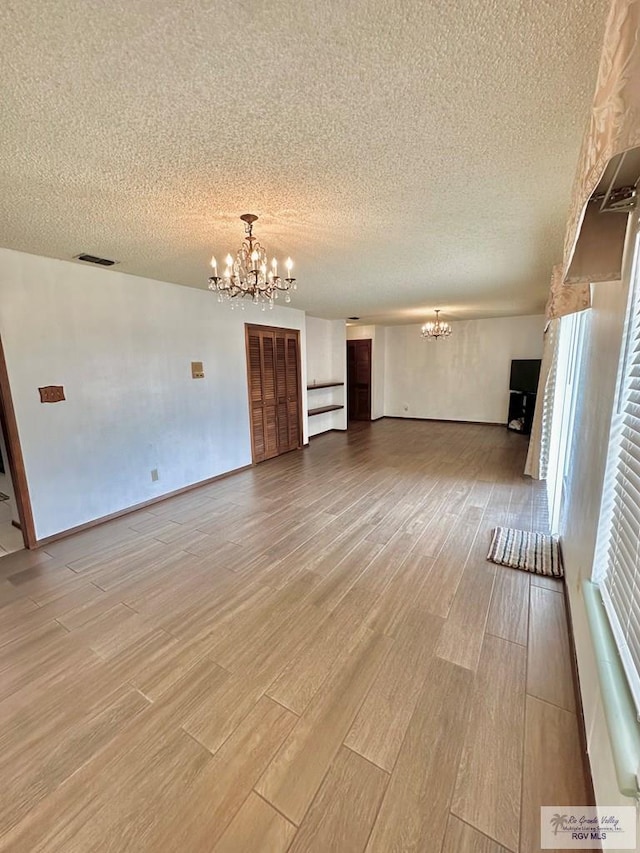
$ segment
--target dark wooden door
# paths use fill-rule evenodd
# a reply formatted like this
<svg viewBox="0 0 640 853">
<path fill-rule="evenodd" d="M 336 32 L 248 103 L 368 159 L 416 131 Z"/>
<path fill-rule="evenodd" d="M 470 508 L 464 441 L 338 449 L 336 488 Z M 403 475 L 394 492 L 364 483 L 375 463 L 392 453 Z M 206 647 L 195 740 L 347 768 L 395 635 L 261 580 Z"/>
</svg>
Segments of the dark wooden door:
<svg viewBox="0 0 640 853">
<path fill-rule="evenodd" d="M 292 330 L 254 326 L 246 326 L 248 379 L 253 461 L 260 462 L 301 446 L 301 408 L 299 332 Z"/>
<path fill-rule="evenodd" d="M 348 419 L 353 420 L 371 420 L 371 340 L 367 339 L 347 341 Z"/>
</svg>

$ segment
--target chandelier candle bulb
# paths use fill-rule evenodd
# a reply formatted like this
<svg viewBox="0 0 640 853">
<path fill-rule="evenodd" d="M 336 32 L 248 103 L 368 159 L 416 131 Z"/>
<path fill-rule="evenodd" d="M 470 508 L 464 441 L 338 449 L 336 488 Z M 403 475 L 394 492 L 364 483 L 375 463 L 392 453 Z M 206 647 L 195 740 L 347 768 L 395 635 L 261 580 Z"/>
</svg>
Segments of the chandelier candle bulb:
<svg viewBox="0 0 640 853">
<path fill-rule="evenodd" d="M 215 256 L 212 256 L 210 263 L 211 266 L 214 272 L 214 277 L 217 273 L 217 264 Z"/>
</svg>

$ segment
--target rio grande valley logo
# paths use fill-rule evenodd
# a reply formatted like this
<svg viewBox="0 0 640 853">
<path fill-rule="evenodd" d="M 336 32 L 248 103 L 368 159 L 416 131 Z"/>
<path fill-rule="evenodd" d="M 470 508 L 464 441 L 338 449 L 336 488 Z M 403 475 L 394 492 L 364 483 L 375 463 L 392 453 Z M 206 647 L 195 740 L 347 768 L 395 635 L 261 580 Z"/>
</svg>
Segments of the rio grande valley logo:
<svg viewBox="0 0 640 853">
<path fill-rule="evenodd" d="M 636 830 L 635 807 L 631 806 L 593 807 L 589 806 L 560 808 L 551 806 L 541 807 L 541 849 L 572 849 L 576 850 L 595 849 L 636 850 Z"/>
</svg>

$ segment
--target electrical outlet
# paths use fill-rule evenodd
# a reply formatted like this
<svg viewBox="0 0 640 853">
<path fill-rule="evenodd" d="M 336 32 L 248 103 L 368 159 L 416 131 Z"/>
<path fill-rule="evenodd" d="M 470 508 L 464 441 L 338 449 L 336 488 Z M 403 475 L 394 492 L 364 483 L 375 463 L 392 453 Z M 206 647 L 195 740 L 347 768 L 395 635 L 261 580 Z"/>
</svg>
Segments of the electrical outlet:
<svg viewBox="0 0 640 853">
<path fill-rule="evenodd" d="M 155 482 L 159 480 L 159 475 L 158 470 L 159 469 L 155 468 L 151 470 L 151 482 Z"/>
</svg>

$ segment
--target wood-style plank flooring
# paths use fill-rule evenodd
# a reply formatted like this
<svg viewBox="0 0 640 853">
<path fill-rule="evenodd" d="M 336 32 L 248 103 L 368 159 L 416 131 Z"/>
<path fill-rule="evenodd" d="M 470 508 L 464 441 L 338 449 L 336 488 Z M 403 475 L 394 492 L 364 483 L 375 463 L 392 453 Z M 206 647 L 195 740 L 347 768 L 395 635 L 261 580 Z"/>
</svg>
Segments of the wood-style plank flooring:
<svg viewBox="0 0 640 853">
<path fill-rule="evenodd" d="M 123 852 L 340 853 L 411 851 L 422 853 L 528 853 L 539 850 L 539 806 L 588 803 L 576 715 L 561 585 L 485 562 L 490 530 L 497 524 L 544 530 L 546 523 L 544 488 L 521 475 L 526 447 L 522 437 L 493 426 L 386 420 L 315 438 L 309 447 L 50 545 L 43 551 L 15 553 L 0 559 L 0 851 Z"/>
</svg>

